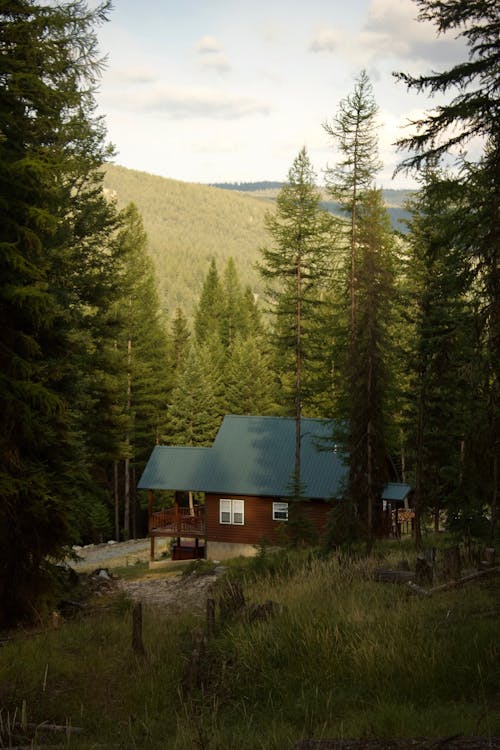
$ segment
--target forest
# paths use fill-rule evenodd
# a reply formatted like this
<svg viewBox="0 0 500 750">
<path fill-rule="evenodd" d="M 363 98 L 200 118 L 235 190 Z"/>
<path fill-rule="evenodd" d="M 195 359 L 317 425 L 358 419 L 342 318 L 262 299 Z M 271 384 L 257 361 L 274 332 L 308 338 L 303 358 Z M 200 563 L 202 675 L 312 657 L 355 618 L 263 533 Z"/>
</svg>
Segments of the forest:
<svg viewBox="0 0 500 750">
<path fill-rule="evenodd" d="M 332 445 L 342 443 L 349 461 L 349 480 L 341 503 L 333 505 L 325 546 L 341 549 L 361 540 L 369 549 L 377 535 L 377 496 L 393 474 L 414 487 L 415 543 L 419 547 L 424 526 L 442 521 L 456 537 L 494 542 L 498 538 L 500 323 L 499 257 L 500 129 L 498 85 L 499 28 L 496 6 L 491 0 L 415 0 L 421 18 L 432 21 L 441 33 L 464 37 L 469 57 L 450 69 L 419 77 L 397 72 L 394 84 L 404 89 L 445 94 L 449 101 L 426 114 L 399 144 L 403 157 L 399 169 L 417 176 L 419 189 L 408 199 L 406 232 L 394 231 L 377 177 L 380 168 L 376 124 L 377 106 L 369 76 L 363 70 L 323 127 L 339 157 L 320 188 L 305 147 L 299 150 L 273 202 L 216 188 L 196 189 L 189 213 L 179 197 L 185 188 L 172 181 L 157 207 L 154 190 L 139 192 L 132 184 L 162 179 L 110 165 L 114 155 L 93 99 L 103 65 L 95 31 L 108 18 L 112 5 L 106 0 L 91 10 L 84 1 L 53 4 L 16 0 L 0 10 L 0 247 L 0 628 L 32 618 L 51 589 L 55 567 L 73 544 L 143 535 L 145 500 L 135 488 L 154 444 L 210 445 L 225 413 L 249 414 L 328 417 L 343 428 L 332 430 Z M 297 499 L 301 498 L 299 439 L 293 480 Z M 157 240 L 167 229 L 175 254 L 167 255 Z M 306 543 L 299 526 L 290 524 L 292 546 Z M 323 207 L 325 189 L 343 215 L 332 214 Z M 468 145 L 473 137 L 483 145 L 475 159 Z M 157 226 L 144 222 L 148 210 L 156 216 Z M 197 241 L 185 229 L 196 223 Z M 143 198 L 131 203 L 127 191 Z"/>
</svg>

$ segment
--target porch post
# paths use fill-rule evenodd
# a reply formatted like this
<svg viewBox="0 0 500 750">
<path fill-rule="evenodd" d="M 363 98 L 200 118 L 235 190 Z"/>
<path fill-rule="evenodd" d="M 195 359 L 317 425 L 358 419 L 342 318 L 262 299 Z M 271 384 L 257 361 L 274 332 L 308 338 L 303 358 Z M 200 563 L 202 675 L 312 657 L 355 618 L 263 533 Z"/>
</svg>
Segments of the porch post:
<svg viewBox="0 0 500 750">
<path fill-rule="evenodd" d="M 153 508 L 154 492 L 151 488 L 148 492 L 148 531 L 150 532 L 152 528 L 152 520 Z"/>
<path fill-rule="evenodd" d="M 149 517 L 148 522 L 148 529 L 150 536 L 150 561 L 153 562 L 155 558 L 155 538 L 152 534 L 152 520 L 153 508 L 154 492 L 151 488 L 148 492 L 148 513 Z"/>
</svg>

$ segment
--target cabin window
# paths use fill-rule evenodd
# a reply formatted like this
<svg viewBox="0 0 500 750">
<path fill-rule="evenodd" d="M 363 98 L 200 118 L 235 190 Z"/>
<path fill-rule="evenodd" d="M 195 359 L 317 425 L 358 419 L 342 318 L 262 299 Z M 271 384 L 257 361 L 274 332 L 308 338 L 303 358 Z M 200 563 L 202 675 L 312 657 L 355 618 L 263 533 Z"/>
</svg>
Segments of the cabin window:
<svg viewBox="0 0 500 750">
<path fill-rule="evenodd" d="M 220 517 L 220 523 L 223 524 L 244 525 L 244 500 L 238 499 L 220 499 L 219 503 Z"/>
<path fill-rule="evenodd" d="M 273 502 L 272 514 L 273 520 L 284 521 L 288 521 L 288 503 L 284 502 Z"/>
</svg>

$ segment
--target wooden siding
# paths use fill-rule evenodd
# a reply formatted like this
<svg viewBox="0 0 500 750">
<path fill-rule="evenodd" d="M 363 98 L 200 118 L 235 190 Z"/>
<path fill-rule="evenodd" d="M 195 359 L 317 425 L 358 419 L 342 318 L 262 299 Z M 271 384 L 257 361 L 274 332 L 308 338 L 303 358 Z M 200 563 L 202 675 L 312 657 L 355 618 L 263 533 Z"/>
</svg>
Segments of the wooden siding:
<svg viewBox="0 0 500 750">
<path fill-rule="evenodd" d="M 274 521 L 272 517 L 272 507 L 273 501 L 283 502 L 281 498 L 207 494 L 205 503 L 206 541 L 249 544 L 259 544 L 264 538 L 275 545 L 282 542 L 282 535 L 287 526 L 287 521 Z M 229 499 L 244 499 L 244 525 L 221 524 L 219 520 L 219 502 L 220 498 Z M 325 527 L 327 514 L 332 505 L 322 500 L 311 500 L 303 504 L 304 508 L 320 535 Z"/>
</svg>

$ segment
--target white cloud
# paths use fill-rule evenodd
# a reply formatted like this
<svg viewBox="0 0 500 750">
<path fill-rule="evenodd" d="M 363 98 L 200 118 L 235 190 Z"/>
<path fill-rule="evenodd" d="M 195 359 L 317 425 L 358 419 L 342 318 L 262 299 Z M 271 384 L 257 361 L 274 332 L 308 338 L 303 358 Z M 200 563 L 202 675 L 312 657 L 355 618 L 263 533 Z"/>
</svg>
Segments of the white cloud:
<svg viewBox="0 0 500 750">
<path fill-rule="evenodd" d="M 198 53 L 203 55 L 206 54 L 216 54 L 222 52 L 222 47 L 216 38 L 210 35 L 206 35 L 201 38 L 198 43 L 196 47 Z"/>
<path fill-rule="evenodd" d="M 222 46 L 215 37 L 209 36 L 203 36 L 195 47 L 199 56 L 201 66 L 206 70 L 213 70 L 219 73 L 226 73 L 232 68 L 223 50 Z"/>
<path fill-rule="evenodd" d="M 224 73 L 231 70 L 231 66 L 225 55 L 222 53 L 215 54 L 205 55 L 201 58 L 201 64 L 204 69 L 214 70 L 220 73 Z"/>
<path fill-rule="evenodd" d="M 204 89 L 177 89 L 165 87 L 157 87 L 134 100 L 135 107 L 143 111 L 167 115 L 174 120 L 201 118 L 228 120 L 239 119 L 254 115 L 268 115 L 271 109 L 266 103 L 249 98 L 230 94 L 226 94 L 216 90 Z"/>
<path fill-rule="evenodd" d="M 427 69 L 433 65 L 452 64 L 465 57 L 465 43 L 450 36 L 438 36 L 436 28 L 432 23 L 417 21 L 417 9 L 413 0 L 370 0 L 365 22 L 356 34 L 338 27 L 326 26 L 318 27 L 309 46 L 309 51 L 332 53 L 345 57 L 358 65 L 380 64 L 384 60 L 397 58 L 401 61 L 408 61 L 416 63 L 421 67 L 425 65 Z"/>
<path fill-rule="evenodd" d="M 151 83 L 157 80 L 157 74 L 150 69 L 142 66 L 136 66 L 120 69 L 116 69 L 109 73 L 107 75 L 110 80 L 120 83 L 129 83 L 136 84 Z"/>
<path fill-rule="evenodd" d="M 371 0 L 368 10 L 367 20 L 360 36 L 361 47 L 371 59 L 379 57 L 397 57 L 429 64 L 453 62 L 462 57 L 465 49 L 464 43 L 453 38 L 438 36 L 436 27 L 432 23 L 417 21 L 417 9 L 413 0 Z"/>
<path fill-rule="evenodd" d="M 329 27 L 321 27 L 316 30 L 312 40 L 309 46 L 309 50 L 313 52 L 336 52 L 341 45 L 342 39 L 342 33 L 337 29 Z"/>
</svg>

